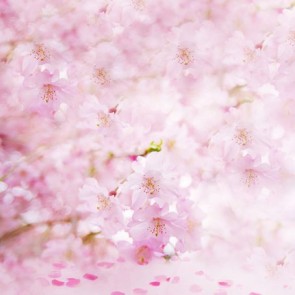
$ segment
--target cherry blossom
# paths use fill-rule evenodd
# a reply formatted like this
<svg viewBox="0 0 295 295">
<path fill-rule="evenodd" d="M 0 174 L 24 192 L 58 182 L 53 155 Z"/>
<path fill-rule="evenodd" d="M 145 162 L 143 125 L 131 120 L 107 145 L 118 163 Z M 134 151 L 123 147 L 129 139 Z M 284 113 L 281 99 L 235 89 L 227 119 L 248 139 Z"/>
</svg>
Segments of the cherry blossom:
<svg viewBox="0 0 295 295">
<path fill-rule="evenodd" d="M 1 294 L 17 295 L 62 294 L 178 294 L 261 295 L 294 294 L 294 207 L 295 160 L 294 151 L 294 90 L 295 6 L 293 0 L 259 0 L 255 1 L 213 0 L 161 0 L 83 1 L 37 0 L 33 1 L 1 0 L 0 5 L 0 278 Z"/>
</svg>

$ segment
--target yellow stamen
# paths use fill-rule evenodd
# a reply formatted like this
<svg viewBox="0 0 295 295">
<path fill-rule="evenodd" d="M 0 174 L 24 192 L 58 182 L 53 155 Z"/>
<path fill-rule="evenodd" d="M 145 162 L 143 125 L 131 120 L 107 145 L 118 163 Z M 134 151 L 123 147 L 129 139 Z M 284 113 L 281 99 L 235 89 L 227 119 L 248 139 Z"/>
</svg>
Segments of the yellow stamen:
<svg viewBox="0 0 295 295">
<path fill-rule="evenodd" d="M 245 178 L 244 182 L 248 187 L 252 186 L 257 183 L 257 176 L 256 172 L 252 169 L 249 169 L 245 170 Z"/>
<path fill-rule="evenodd" d="M 96 82 L 101 85 L 104 86 L 108 84 L 109 84 L 110 80 L 106 71 L 104 68 L 96 68 L 94 72 L 94 75 L 93 75 Z"/>
<path fill-rule="evenodd" d="M 183 65 L 188 65 L 192 63 L 193 59 L 191 52 L 188 48 L 180 48 L 178 49 L 177 58 L 179 63 Z"/>
<path fill-rule="evenodd" d="M 101 113 L 99 114 L 98 115 L 98 121 L 97 126 L 100 127 L 109 127 L 111 124 L 111 119 L 109 115 L 110 114 Z"/>
<path fill-rule="evenodd" d="M 234 137 L 235 140 L 237 144 L 242 145 L 240 146 L 244 146 L 246 145 L 251 141 L 251 137 L 249 133 L 246 129 L 242 128 L 240 129 L 238 129 Z"/>
<path fill-rule="evenodd" d="M 153 222 L 152 220 L 153 225 L 150 228 L 149 226 L 149 231 L 157 237 L 161 234 L 167 233 L 166 232 L 166 226 L 163 220 L 159 218 L 153 218 Z"/>
<path fill-rule="evenodd" d="M 44 84 L 43 87 L 43 93 L 42 97 L 45 102 L 48 103 L 50 101 L 54 100 L 56 96 L 56 92 L 53 85 L 49 84 Z"/>
<path fill-rule="evenodd" d="M 143 180 L 141 187 L 142 189 L 146 194 L 153 195 L 156 193 L 158 193 L 160 189 L 159 186 L 153 177 L 144 177 Z"/>
<path fill-rule="evenodd" d="M 98 204 L 97 208 L 99 211 L 104 210 L 109 210 L 111 206 L 111 202 L 110 202 L 109 198 L 103 195 L 99 195 L 98 198 Z"/>
<path fill-rule="evenodd" d="M 49 59 L 49 55 L 46 50 L 46 49 L 43 44 L 38 44 L 34 47 L 36 48 L 32 51 L 32 55 L 33 54 L 35 59 L 42 62 L 47 61 Z"/>
</svg>

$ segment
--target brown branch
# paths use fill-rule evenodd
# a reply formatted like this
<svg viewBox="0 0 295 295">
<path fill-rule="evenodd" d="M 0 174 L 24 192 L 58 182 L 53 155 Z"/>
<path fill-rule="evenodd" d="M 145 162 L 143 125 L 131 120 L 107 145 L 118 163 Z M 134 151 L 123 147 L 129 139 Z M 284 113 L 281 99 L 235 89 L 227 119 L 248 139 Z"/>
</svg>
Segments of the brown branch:
<svg viewBox="0 0 295 295">
<path fill-rule="evenodd" d="M 34 227 L 32 224 L 27 224 L 25 225 L 10 231 L 4 234 L 0 237 L 0 244 L 7 241 L 8 240 L 16 237 L 30 230 Z"/>
<path fill-rule="evenodd" d="M 58 220 L 53 220 L 41 222 L 33 224 L 26 224 L 5 233 L 1 236 L 0 237 L 0 244 L 5 242 L 9 240 L 19 236 L 29 231 L 34 228 L 45 225 L 49 226 L 49 227 L 55 224 L 60 223 L 71 223 L 74 219 L 73 217 L 69 217 L 64 219 Z"/>
</svg>

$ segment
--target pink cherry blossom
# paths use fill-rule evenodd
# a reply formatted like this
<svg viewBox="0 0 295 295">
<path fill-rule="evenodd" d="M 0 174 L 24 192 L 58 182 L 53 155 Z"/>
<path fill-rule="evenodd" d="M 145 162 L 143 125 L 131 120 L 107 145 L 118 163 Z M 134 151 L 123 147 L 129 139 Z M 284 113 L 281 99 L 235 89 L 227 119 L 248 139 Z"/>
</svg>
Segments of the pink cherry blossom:
<svg viewBox="0 0 295 295">
<path fill-rule="evenodd" d="M 294 273 L 295 146 L 294 142 L 295 110 L 294 90 L 295 6 L 293 0 L 198 0 L 122 0 L 118 1 L 2 0 L 0 6 L 0 279 L 1 293 L 10 295 L 125 294 L 179 294 L 260 295 L 295 294 Z"/>
</svg>

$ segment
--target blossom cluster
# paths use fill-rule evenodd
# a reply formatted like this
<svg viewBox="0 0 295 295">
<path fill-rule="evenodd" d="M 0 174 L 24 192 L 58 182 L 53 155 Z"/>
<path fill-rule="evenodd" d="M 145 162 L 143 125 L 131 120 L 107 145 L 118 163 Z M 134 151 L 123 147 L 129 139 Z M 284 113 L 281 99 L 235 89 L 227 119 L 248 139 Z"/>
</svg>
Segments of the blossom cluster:
<svg viewBox="0 0 295 295">
<path fill-rule="evenodd" d="M 290 0 L 84 0 L 26 0 L 0 0 L 0 273 L 0 286 L 6 294 L 41 294 L 38 288 L 46 286 L 43 294 L 79 294 L 85 290 L 90 294 L 116 295 L 129 294 L 189 294 L 193 293 L 223 295 L 237 294 L 260 295 L 295 294 L 294 226 L 295 160 L 294 148 L 295 104 L 294 94 L 295 38 L 295 2 Z M 135 280 L 128 279 L 122 272 L 133 272 Z M 56 287 L 76 287 L 77 293 L 70 293 L 74 289 Z M 110 276 L 114 281 L 98 280 Z M 161 269 L 164 273 L 154 274 Z"/>
</svg>

